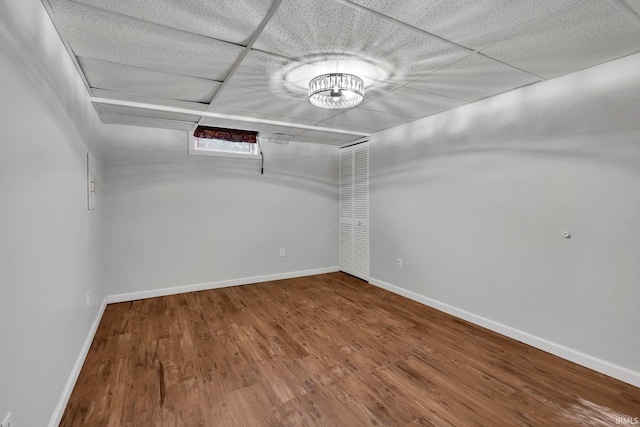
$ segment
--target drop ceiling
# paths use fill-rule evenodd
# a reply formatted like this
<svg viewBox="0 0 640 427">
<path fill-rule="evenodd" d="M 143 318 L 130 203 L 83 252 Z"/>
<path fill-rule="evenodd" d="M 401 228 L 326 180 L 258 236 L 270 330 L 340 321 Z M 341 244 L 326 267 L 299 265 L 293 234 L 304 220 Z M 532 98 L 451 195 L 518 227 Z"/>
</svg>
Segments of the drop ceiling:
<svg viewBox="0 0 640 427">
<path fill-rule="evenodd" d="M 103 122 L 186 130 L 192 130 L 199 124 L 255 130 L 274 138 L 341 145 L 378 131 L 458 107 L 471 102 L 640 52 L 640 0 L 409 0 L 400 2 L 384 0 L 130 0 L 42 0 L 85 82 Z M 305 94 L 308 80 L 316 74 L 335 71 L 355 73 L 365 80 L 365 102 L 349 110 L 322 110 L 310 105 Z"/>
</svg>

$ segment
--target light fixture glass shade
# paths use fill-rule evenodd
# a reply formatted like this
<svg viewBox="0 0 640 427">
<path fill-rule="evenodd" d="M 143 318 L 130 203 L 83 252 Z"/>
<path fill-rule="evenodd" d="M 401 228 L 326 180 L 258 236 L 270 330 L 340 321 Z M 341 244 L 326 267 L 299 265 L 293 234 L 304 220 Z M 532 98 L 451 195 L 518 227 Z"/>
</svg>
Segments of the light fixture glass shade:
<svg viewBox="0 0 640 427">
<path fill-rule="evenodd" d="M 332 73 L 318 76 L 312 79 L 309 84 L 309 102 L 314 106 L 327 109 L 344 109 L 353 107 L 361 103 L 364 98 L 364 85 L 362 79 L 354 75 L 341 73 Z"/>
</svg>

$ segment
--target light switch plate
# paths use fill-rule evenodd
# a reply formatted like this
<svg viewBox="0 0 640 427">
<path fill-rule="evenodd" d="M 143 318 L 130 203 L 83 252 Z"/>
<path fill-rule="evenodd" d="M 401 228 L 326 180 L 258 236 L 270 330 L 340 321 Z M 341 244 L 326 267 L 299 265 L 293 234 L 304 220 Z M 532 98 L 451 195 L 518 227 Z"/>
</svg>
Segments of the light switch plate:
<svg viewBox="0 0 640 427">
<path fill-rule="evenodd" d="M 87 183 L 88 205 L 88 210 L 94 210 L 96 207 L 96 161 L 94 157 L 89 153 L 87 153 Z M 0 427 L 5 427 L 4 425 Z"/>
</svg>

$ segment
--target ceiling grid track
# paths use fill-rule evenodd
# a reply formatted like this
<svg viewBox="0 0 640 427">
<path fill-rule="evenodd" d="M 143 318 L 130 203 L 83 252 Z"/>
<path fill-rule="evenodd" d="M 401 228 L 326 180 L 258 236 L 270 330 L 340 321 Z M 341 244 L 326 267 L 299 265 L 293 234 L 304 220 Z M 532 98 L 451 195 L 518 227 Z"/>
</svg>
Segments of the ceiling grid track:
<svg viewBox="0 0 640 427">
<path fill-rule="evenodd" d="M 475 50 L 469 48 L 421 29 L 376 11 L 352 2 L 348 0 L 333 0 L 336 2 L 356 10 L 373 15 L 380 19 L 405 28 L 410 30 L 427 36 L 460 49 L 466 50 L 469 54 L 473 54 Z"/>
<path fill-rule="evenodd" d="M 482 51 L 492 46 L 498 42 L 484 46 L 478 49 L 473 49 L 444 38 L 414 26 L 355 3 L 349 0 L 333 0 L 336 2 L 352 8 L 375 16 L 381 19 L 403 27 L 413 31 L 419 33 L 461 49 L 468 51 L 469 55 L 478 54 L 486 58 L 530 75 L 535 77 L 542 81 L 546 80 L 545 78 L 511 64 L 483 54 Z M 551 16 L 555 15 L 569 9 L 574 8 L 587 0 L 582 0 L 539 18 L 531 21 L 525 26 L 512 34 L 514 35 L 547 19 Z M 634 12 L 624 5 L 621 4 L 623 0 L 609 0 L 610 2 L 633 20 L 640 25 L 640 17 L 636 16 Z M 464 60 L 467 56 L 460 58 L 452 63 L 444 65 L 417 79 L 413 82 L 420 80 L 426 76 L 460 61 Z M 411 85 L 411 81 L 400 87 Z"/>
<path fill-rule="evenodd" d="M 488 56 L 480 52 L 490 46 L 484 46 L 480 49 L 473 49 L 459 44 L 447 39 L 441 37 L 429 32 L 376 11 L 352 2 L 349 0 L 333 0 L 336 2 L 352 8 L 375 16 L 381 19 L 403 27 L 415 32 L 428 36 L 434 39 L 450 45 L 467 51 L 468 55 L 464 56 L 449 64 L 445 64 L 414 80 L 410 81 L 398 87 L 405 87 L 420 80 L 433 73 L 463 60 L 472 55 L 477 54 L 482 56 L 487 59 L 491 60 L 525 73 L 537 78 L 541 81 L 545 80 L 544 78 L 535 74 L 507 63 Z M 536 21 L 532 22 L 531 25 L 548 17 L 548 15 Z"/>
<path fill-rule="evenodd" d="M 283 0 L 275 0 L 271 7 L 244 48 L 230 70 L 219 88 L 214 95 L 209 105 L 212 106 L 218 96 L 223 90 L 227 86 L 228 82 L 252 49 L 252 47 L 255 43 L 276 12 Z"/>
</svg>

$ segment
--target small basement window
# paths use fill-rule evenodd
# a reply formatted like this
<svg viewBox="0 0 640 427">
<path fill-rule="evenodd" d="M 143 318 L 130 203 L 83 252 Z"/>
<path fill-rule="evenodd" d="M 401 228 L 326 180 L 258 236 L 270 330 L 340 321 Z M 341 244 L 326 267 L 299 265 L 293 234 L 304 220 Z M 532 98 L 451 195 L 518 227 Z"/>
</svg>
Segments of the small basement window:
<svg viewBox="0 0 640 427">
<path fill-rule="evenodd" d="M 194 155 L 256 159 L 261 159 L 261 152 L 257 136 L 258 132 L 230 129 L 202 126 L 198 126 L 194 132 L 189 134 L 189 155 Z"/>
</svg>

